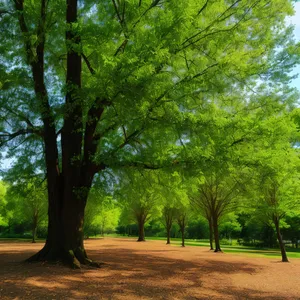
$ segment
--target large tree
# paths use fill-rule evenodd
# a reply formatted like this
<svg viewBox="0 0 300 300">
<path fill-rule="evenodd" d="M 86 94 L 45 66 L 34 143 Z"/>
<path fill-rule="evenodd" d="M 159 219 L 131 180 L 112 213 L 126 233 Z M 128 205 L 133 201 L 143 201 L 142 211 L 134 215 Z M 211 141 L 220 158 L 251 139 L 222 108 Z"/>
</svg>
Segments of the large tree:
<svg viewBox="0 0 300 300">
<path fill-rule="evenodd" d="M 176 158 L 184 147 L 175 143 L 188 126 L 205 126 L 206 122 L 201 110 L 204 101 L 210 101 L 216 93 L 220 93 L 234 86 L 247 84 L 251 79 L 275 76 L 270 70 L 280 70 L 284 73 L 283 64 L 288 67 L 293 53 L 293 45 L 286 45 L 286 37 L 290 35 L 284 29 L 284 17 L 292 12 L 291 1 L 243 0 L 228 1 L 192 0 L 183 1 L 139 0 L 106 0 L 98 2 L 71 0 L 64 1 L 32 0 L 2 0 L 0 9 L 2 41 L 0 48 L 1 124 L 1 145 L 7 145 L 10 149 L 9 154 L 32 155 L 27 164 L 44 159 L 47 178 L 49 209 L 48 237 L 44 248 L 29 260 L 66 260 L 75 267 L 92 263 L 87 257 L 83 243 L 83 231 L 84 211 L 89 191 L 95 174 L 110 166 L 122 166 L 129 165 L 156 168 L 171 162 L 178 163 Z M 268 58 L 275 55 L 278 44 L 290 51 L 285 55 L 279 55 L 275 65 L 268 64 Z M 205 141 L 197 150 L 199 159 L 206 158 L 210 151 Z M 163 138 L 167 134 L 169 142 Z"/>
</svg>

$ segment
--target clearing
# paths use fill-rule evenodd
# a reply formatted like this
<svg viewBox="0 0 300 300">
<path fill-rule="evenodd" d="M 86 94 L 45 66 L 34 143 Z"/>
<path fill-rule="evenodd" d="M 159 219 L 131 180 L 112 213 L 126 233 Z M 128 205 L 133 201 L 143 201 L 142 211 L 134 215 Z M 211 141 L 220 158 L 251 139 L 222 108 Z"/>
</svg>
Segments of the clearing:
<svg viewBox="0 0 300 300">
<path fill-rule="evenodd" d="M 33 264 L 21 263 L 27 258 L 42 247 L 42 243 L 33 244 L 26 242 L 12 242 L 0 241 L 0 299 L 71 299 L 126 299 L 131 300 L 140 299 L 273 299 L 300 299 L 300 259 L 291 259 L 291 263 L 281 263 L 278 258 L 268 258 L 252 257 L 227 253 L 214 253 L 203 247 L 182 247 L 166 245 L 164 241 L 150 241 L 138 243 L 133 239 L 109 238 L 84 241 L 89 255 L 91 259 L 106 262 L 101 269 L 89 269 L 73 270 L 63 266 L 38 263 Z"/>
</svg>

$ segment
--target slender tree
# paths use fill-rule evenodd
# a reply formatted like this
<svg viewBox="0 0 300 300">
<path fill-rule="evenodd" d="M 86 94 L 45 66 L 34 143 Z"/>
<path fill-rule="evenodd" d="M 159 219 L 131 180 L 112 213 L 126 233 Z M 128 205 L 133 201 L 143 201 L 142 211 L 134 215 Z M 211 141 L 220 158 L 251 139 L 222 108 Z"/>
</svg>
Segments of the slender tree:
<svg viewBox="0 0 300 300">
<path fill-rule="evenodd" d="M 180 229 L 181 237 L 181 246 L 184 247 L 185 247 L 185 236 L 186 228 L 188 223 L 188 219 L 190 214 L 189 207 L 186 206 L 182 206 L 176 209 L 176 220 L 178 225 Z"/>
<path fill-rule="evenodd" d="M 165 244 L 170 244 L 171 229 L 175 218 L 176 210 L 174 207 L 166 206 L 164 206 L 162 211 L 163 219 L 163 224 L 166 230 L 167 236 L 167 243 Z"/>
<path fill-rule="evenodd" d="M 156 172 L 151 170 L 145 171 L 131 171 L 133 170 L 125 172 L 127 173 L 122 172 L 123 177 L 119 186 L 116 190 L 117 195 L 119 202 L 123 204 L 124 213 L 128 215 L 129 219 L 134 219 L 138 226 L 138 242 L 145 241 L 145 224 L 152 219 L 160 215 L 161 207 L 159 201 L 161 198 L 157 192 L 159 189 Z"/>
<path fill-rule="evenodd" d="M 288 168 L 289 163 L 285 161 L 285 166 L 281 165 L 264 167 L 259 176 L 260 180 L 259 185 L 260 196 L 255 204 L 255 208 L 256 212 L 265 223 L 269 223 L 274 225 L 282 257 L 282 262 L 288 262 L 288 259 L 281 231 L 281 222 L 290 211 L 299 211 L 300 206 L 299 193 L 299 177 L 292 168 Z M 294 155 L 290 154 L 290 158 Z M 296 160 L 298 160 L 297 156 Z"/>
<path fill-rule="evenodd" d="M 16 220 L 13 222 L 22 222 L 30 224 L 32 235 L 32 243 L 36 242 L 37 235 L 37 231 L 41 224 L 46 222 L 47 218 L 47 187 L 45 183 L 40 176 L 38 177 L 33 177 L 30 181 L 25 181 L 21 179 L 13 185 L 11 185 L 7 192 L 7 204 L 10 211 L 10 218 Z"/>
</svg>

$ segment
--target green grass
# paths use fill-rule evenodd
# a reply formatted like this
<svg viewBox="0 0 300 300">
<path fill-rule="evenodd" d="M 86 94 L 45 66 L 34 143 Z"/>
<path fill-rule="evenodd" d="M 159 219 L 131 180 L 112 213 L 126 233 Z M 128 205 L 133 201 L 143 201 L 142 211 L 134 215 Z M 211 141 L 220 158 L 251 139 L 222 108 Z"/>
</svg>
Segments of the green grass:
<svg viewBox="0 0 300 300">
<path fill-rule="evenodd" d="M 220 245 L 224 253 L 228 253 L 247 256 L 256 257 L 281 258 L 280 250 L 278 249 L 260 248 L 238 245 L 236 241 L 233 240 L 233 245 Z M 205 240 L 201 240 L 185 239 L 185 245 L 188 246 L 204 247 L 209 248 L 209 241 L 204 239 Z M 287 252 L 288 258 L 300 258 L 300 249 L 292 248 L 286 248 Z M 0 238 L 0 241 L 5 242 L 31 242 L 31 238 Z M 133 239 L 137 239 L 137 237 L 131 236 L 130 237 L 121 235 L 113 234 L 109 234 L 104 237 L 120 238 Z M 181 238 L 171 238 L 171 244 L 175 246 L 181 246 Z M 146 240 L 153 240 L 166 241 L 166 237 L 146 237 Z M 42 239 L 38 239 L 37 242 L 39 243 L 45 241 Z M 90 237 L 91 238 L 102 238 L 102 236 L 98 236 Z"/>
<path fill-rule="evenodd" d="M 240 255 L 244 255 L 254 257 L 281 258 L 280 249 L 258 248 L 253 247 L 238 245 L 235 240 L 232 245 L 220 245 L 224 253 L 230 253 Z M 209 248 L 209 240 L 197 240 L 185 239 L 185 246 L 196 246 L 205 247 Z M 300 249 L 291 248 L 287 248 L 287 254 L 289 258 L 300 258 Z M 176 246 L 181 246 L 181 238 L 172 238 L 171 243 Z M 146 239 L 151 240 L 160 240 L 164 241 L 167 238 L 161 237 L 146 237 Z"/>
</svg>

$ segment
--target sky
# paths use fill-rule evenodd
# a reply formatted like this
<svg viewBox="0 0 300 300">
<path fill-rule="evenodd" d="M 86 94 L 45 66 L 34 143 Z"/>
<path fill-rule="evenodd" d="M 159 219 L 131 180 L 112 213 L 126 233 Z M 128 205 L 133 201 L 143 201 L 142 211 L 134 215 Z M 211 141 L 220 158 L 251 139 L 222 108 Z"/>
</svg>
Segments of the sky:
<svg viewBox="0 0 300 300">
<path fill-rule="evenodd" d="M 293 24 L 295 27 L 295 31 L 294 29 L 295 35 L 295 37 L 297 41 L 300 41 L 300 2 L 298 2 L 294 4 L 295 10 L 295 15 L 287 20 L 288 24 Z M 299 77 L 292 82 L 291 84 L 293 87 L 297 87 L 300 91 L 300 76 L 299 74 Z M 300 65 L 299 65 L 295 67 L 294 72 L 295 74 L 298 73 L 300 74 L 300 70 Z"/>
</svg>

